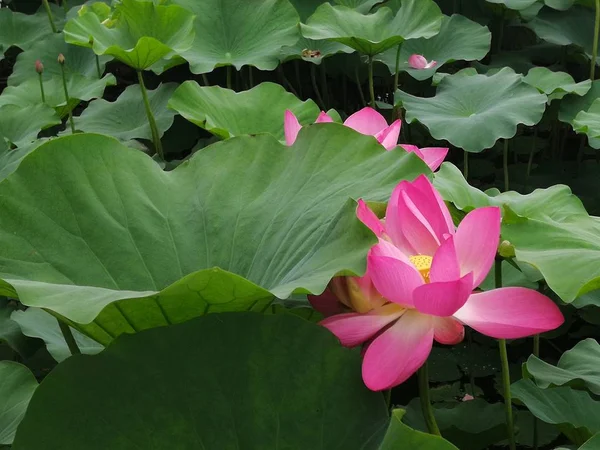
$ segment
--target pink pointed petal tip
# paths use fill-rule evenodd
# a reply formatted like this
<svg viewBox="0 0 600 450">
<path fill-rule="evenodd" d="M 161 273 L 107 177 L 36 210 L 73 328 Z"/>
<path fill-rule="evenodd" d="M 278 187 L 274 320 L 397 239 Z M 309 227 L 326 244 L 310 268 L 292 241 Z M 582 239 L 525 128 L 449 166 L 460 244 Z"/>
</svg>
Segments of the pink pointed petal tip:
<svg viewBox="0 0 600 450">
<path fill-rule="evenodd" d="M 335 295 L 328 288 L 320 295 L 307 295 L 308 300 L 313 308 L 317 311 L 321 313 L 325 317 L 327 317 L 344 312 L 344 309 L 342 304 Z"/>
<path fill-rule="evenodd" d="M 432 348 L 434 332 L 432 322 L 432 318 L 421 314 L 415 311 L 410 310 L 405 312 L 397 322 L 370 343 L 364 355 L 362 370 L 363 379 L 367 387 L 375 392 L 391 388 L 404 382 L 420 368 L 428 358 Z"/>
<path fill-rule="evenodd" d="M 383 328 L 401 316 L 405 310 L 397 305 L 389 304 L 365 314 L 356 313 L 342 314 L 336 315 L 325 319 L 319 323 L 333 333 L 340 340 L 341 344 L 347 347 L 354 347 L 363 343 L 371 338 Z"/>
<path fill-rule="evenodd" d="M 534 290 L 518 287 L 507 287 L 479 293 L 472 294 L 462 308 L 455 313 L 454 317 L 482 334 L 499 339 L 517 339 L 556 329 L 564 323 L 564 318 L 558 306 L 549 298 Z"/>
<path fill-rule="evenodd" d="M 344 123 L 345 126 L 349 127 L 362 134 L 375 136 L 380 132 L 388 127 L 387 122 L 383 116 L 371 107 L 366 107 L 348 117 Z"/>
<path fill-rule="evenodd" d="M 325 112 L 321 111 L 315 122 L 316 123 L 329 123 L 333 122 L 333 119 Z"/>
<path fill-rule="evenodd" d="M 473 271 L 474 279 L 474 288 L 478 286 L 485 278 L 493 265 L 499 242 L 500 232 L 501 213 L 499 207 L 486 207 L 476 209 L 468 213 L 459 225 L 454 238 L 454 242 L 462 275 Z"/>
<path fill-rule="evenodd" d="M 422 55 L 416 54 L 412 54 L 409 58 L 408 62 L 411 68 L 419 70 L 428 69 L 432 68 L 438 65 L 435 60 L 429 61 Z"/>
<path fill-rule="evenodd" d="M 449 150 L 448 148 L 434 147 L 420 148 L 421 158 L 433 172 L 438 169 L 446 157 Z"/>
<path fill-rule="evenodd" d="M 296 139 L 299 132 L 302 127 L 295 115 L 289 110 L 286 110 L 284 116 L 284 129 L 286 144 L 289 146 L 293 145 Z"/>
<path fill-rule="evenodd" d="M 459 279 L 452 281 L 434 282 L 423 285 L 415 289 L 413 299 L 415 307 L 422 313 L 436 316 L 445 317 L 450 316 L 460 309 L 467 301 L 472 291 L 473 279 L 472 272 Z"/>
<path fill-rule="evenodd" d="M 386 150 L 390 150 L 396 147 L 399 137 L 402 123 L 400 119 L 394 121 L 391 125 L 380 132 L 375 136 L 378 141 L 383 145 Z"/>
<path fill-rule="evenodd" d="M 357 212 L 357 216 L 360 221 L 365 225 L 378 237 L 382 237 L 385 232 L 385 227 L 381 221 L 362 199 L 359 199 L 358 203 Z"/>
<path fill-rule="evenodd" d="M 434 339 L 441 344 L 450 345 L 454 345 L 463 341 L 465 333 L 464 326 L 457 320 L 451 317 L 434 317 L 433 321 L 434 331 Z"/>
</svg>

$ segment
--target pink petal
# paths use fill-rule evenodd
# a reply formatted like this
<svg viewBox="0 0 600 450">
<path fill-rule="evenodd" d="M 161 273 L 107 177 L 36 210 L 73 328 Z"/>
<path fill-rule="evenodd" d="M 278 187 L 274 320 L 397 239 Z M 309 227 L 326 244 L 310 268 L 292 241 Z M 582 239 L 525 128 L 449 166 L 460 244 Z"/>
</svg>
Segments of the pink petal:
<svg viewBox="0 0 600 450">
<path fill-rule="evenodd" d="M 432 148 L 424 148 L 420 149 L 421 157 L 431 170 L 433 171 L 437 170 L 444 160 L 449 150 L 448 148 L 430 147 Z"/>
<path fill-rule="evenodd" d="M 558 307 L 547 297 L 534 290 L 518 287 L 507 287 L 479 293 L 472 294 L 464 306 L 454 314 L 454 317 L 482 334 L 499 339 L 512 339 L 521 338 L 548 331 L 558 328 L 564 322 L 564 318 Z"/>
<path fill-rule="evenodd" d="M 452 317 L 433 317 L 434 339 L 441 344 L 450 345 L 454 345 L 460 343 L 464 339 L 465 331 L 463 325 Z"/>
<path fill-rule="evenodd" d="M 358 219 L 370 229 L 376 236 L 381 237 L 385 232 L 385 227 L 381 221 L 362 199 L 358 199 L 357 215 Z"/>
<path fill-rule="evenodd" d="M 333 122 L 333 119 L 325 112 L 321 111 L 318 117 L 315 122 L 316 123 L 329 123 Z"/>
<path fill-rule="evenodd" d="M 469 298 L 472 291 L 473 275 L 470 273 L 459 279 L 451 281 L 432 282 L 418 287 L 414 290 L 413 297 L 415 308 L 422 313 L 437 316 L 445 317 L 450 316 L 462 307 Z"/>
<path fill-rule="evenodd" d="M 430 256 L 434 254 L 441 242 L 439 238 L 434 231 L 426 216 L 421 211 L 419 207 L 430 209 L 431 205 L 421 203 L 417 206 L 414 199 L 409 196 L 406 191 L 401 192 L 397 207 L 399 219 L 399 227 L 403 236 L 410 244 L 417 254 Z"/>
<path fill-rule="evenodd" d="M 459 279 L 461 277 L 459 265 L 453 237 L 451 236 L 443 242 L 434 255 L 430 271 L 430 279 L 432 282 L 451 281 Z"/>
<path fill-rule="evenodd" d="M 344 314 L 339 314 L 325 319 L 319 323 L 338 337 L 342 345 L 349 347 L 353 347 L 361 344 L 369 339 L 387 325 L 400 317 L 406 310 L 395 304 L 389 304 L 365 314 L 354 313 Z"/>
<path fill-rule="evenodd" d="M 430 354 L 433 342 L 433 329 L 432 318 L 408 309 L 395 324 L 379 336 L 368 346 L 363 359 L 362 372 L 363 379 L 367 387 L 375 392 L 391 388 L 404 382 L 422 366 Z"/>
<path fill-rule="evenodd" d="M 367 258 L 368 270 L 374 285 L 378 291 L 382 296 L 395 303 L 405 306 L 413 307 L 413 291 L 424 284 L 423 278 L 413 265 L 402 261 L 402 260 L 387 256 L 378 256 L 378 252 L 383 246 L 380 243 L 371 249 Z"/>
<path fill-rule="evenodd" d="M 344 123 L 348 127 L 352 128 L 362 134 L 375 136 L 381 131 L 388 127 L 387 122 L 383 116 L 375 110 L 369 107 L 366 107 L 348 117 Z"/>
<path fill-rule="evenodd" d="M 388 150 L 390 150 L 396 147 L 400 133 L 402 123 L 400 119 L 394 121 L 390 126 L 380 132 L 375 136 L 378 141 Z"/>
<path fill-rule="evenodd" d="M 393 191 L 386 209 L 385 224 L 386 232 L 396 247 L 397 246 L 405 255 L 416 255 L 417 251 L 413 247 L 404 235 L 401 227 L 402 219 L 400 215 L 399 206 L 400 198 L 408 182 L 400 182 Z"/>
<path fill-rule="evenodd" d="M 284 116 L 284 130 L 286 143 L 289 147 L 294 143 L 300 130 L 302 127 L 295 115 L 289 110 L 286 110 Z"/>
<path fill-rule="evenodd" d="M 409 57 L 408 62 L 411 68 L 418 69 L 420 70 L 425 69 L 428 63 L 425 57 L 421 55 L 415 54 L 414 54 Z"/>
<path fill-rule="evenodd" d="M 461 268 L 461 276 L 472 271 L 474 276 L 474 283 L 473 287 L 477 287 L 485 278 L 493 265 L 499 243 L 501 215 L 499 207 L 485 207 L 476 209 L 468 213 L 458 226 L 454 241 L 458 257 L 459 264 Z"/>
<path fill-rule="evenodd" d="M 321 295 L 307 295 L 308 300 L 313 308 L 319 312 L 325 317 L 327 317 L 344 312 L 344 309 L 342 305 L 339 301 L 336 295 L 330 290 L 326 289 Z"/>
</svg>

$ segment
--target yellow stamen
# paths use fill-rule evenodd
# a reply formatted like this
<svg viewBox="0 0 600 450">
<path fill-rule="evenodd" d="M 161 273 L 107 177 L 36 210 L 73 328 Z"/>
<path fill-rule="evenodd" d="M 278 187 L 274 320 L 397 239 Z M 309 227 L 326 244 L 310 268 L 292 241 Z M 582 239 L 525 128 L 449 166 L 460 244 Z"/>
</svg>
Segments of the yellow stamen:
<svg viewBox="0 0 600 450">
<path fill-rule="evenodd" d="M 423 255 L 416 255 L 409 258 L 411 262 L 416 268 L 422 276 L 427 284 L 429 282 L 429 276 L 433 258 L 431 256 Z"/>
</svg>

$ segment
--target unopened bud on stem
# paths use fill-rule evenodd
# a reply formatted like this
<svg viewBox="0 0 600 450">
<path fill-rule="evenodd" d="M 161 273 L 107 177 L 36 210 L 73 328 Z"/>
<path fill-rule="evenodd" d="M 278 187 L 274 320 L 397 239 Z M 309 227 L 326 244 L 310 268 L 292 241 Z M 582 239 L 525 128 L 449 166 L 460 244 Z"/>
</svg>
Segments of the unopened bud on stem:
<svg viewBox="0 0 600 450">
<path fill-rule="evenodd" d="M 44 67 L 41 61 L 39 59 L 35 61 L 35 69 L 38 74 L 42 74 L 44 70 Z"/>
<path fill-rule="evenodd" d="M 65 58 L 63 54 L 61 52 L 58 56 L 57 60 L 59 64 L 64 65 L 65 63 Z"/>
<path fill-rule="evenodd" d="M 499 255 L 503 257 L 504 258 L 511 258 L 515 257 L 515 249 L 513 245 L 507 240 L 505 240 L 500 243 L 498 250 Z"/>
</svg>

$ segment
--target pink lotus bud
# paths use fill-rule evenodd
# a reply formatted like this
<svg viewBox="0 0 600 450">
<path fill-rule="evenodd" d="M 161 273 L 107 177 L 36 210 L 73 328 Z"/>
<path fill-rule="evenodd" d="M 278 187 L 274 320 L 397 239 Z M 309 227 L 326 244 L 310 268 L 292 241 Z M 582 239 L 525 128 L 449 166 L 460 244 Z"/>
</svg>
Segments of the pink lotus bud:
<svg viewBox="0 0 600 450">
<path fill-rule="evenodd" d="M 414 69 L 422 70 L 423 69 L 429 69 L 437 66 L 437 61 L 433 60 L 429 62 L 427 60 L 423 55 L 414 54 L 410 56 L 408 61 L 409 65 Z"/>
<path fill-rule="evenodd" d="M 59 54 L 57 59 L 59 64 L 64 65 L 65 63 L 65 58 L 63 54 L 61 53 Z"/>
<path fill-rule="evenodd" d="M 44 70 L 44 67 L 41 61 L 39 59 L 35 61 L 35 69 L 38 74 L 42 74 Z"/>
<path fill-rule="evenodd" d="M 462 399 L 463 402 L 468 401 L 474 400 L 474 397 L 473 396 L 469 394 L 465 394 L 463 398 Z"/>
</svg>

